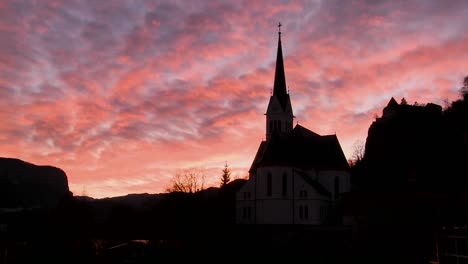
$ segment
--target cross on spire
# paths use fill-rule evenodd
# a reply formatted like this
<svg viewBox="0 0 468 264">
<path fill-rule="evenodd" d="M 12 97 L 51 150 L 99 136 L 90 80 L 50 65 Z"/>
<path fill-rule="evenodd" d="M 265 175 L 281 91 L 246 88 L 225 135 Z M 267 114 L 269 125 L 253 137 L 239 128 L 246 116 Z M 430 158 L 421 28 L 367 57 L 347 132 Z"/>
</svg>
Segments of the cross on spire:
<svg viewBox="0 0 468 264">
<path fill-rule="evenodd" d="M 278 26 L 279 31 L 278 32 L 280 36 L 281 34 L 281 27 L 282 25 L 279 21 Z"/>
</svg>

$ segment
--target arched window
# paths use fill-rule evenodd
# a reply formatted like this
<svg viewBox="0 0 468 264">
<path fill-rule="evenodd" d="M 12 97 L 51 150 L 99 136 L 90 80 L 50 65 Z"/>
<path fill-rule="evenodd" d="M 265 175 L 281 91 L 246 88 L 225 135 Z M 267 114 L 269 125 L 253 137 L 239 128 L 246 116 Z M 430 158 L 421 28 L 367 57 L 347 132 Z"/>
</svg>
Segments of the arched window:
<svg viewBox="0 0 468 264">
<path fill-rule="evenodd" d="M 305 206 L 304 209 L 304 218 L 307 219 L 308 219 L 308 206 Z"/>
<path fill-rule="evenodd" d="M 272 176 L 269 172 L 267 175 L 267 196 L 271 196 L 272 194 Z"/>
<path fill-rule="evenodd" d="M 282 176 L 282 195 L 285 196 L 287 195 L 287 175 L 285 172 Z"/>
<path fill-rule="evenodd" d="M 279 119 L 278 124 L 278 131 L 279 131 L 283 130 L 281 128 L 281 122 Z"/>
<path fill-rule="evenodd" d="M 335 198 L 336 200 L 339 196 L 339 178 L 337 175 L 334 180 L 334 186 L 335 194 Z"/>
<path fill-rule="evenodd" d="M 302 219 L 303 217 L 303 206 L 301 206 L 303 205 L 299 206 L 299 218 Z"/>
<path fill-rule="evenodd" d="M 320 210 L 319 214 L 320 218 L 321 221 L 325 220 L 327 215 L 327 208 L 324 206 L 320 206 Z"/>
</svg>

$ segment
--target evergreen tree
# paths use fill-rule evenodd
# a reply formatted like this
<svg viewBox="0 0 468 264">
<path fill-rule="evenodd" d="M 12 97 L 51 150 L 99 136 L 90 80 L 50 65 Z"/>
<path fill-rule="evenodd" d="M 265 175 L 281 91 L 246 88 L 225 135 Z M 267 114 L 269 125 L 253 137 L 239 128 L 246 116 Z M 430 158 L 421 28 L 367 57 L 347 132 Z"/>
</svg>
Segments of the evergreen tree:
<svg viewBox="0 0 468 264">
<path fill-rule="evenodd" d="M 230 179 L 231 171 L 228 166 L 227 161 L 225 165 L 225 166 L 222 171 L 223 173 L 221 178 L 221 182 L 220 186 L 222 187 L 226 185 L 226 184 L 230 182 Z"/>
</svg>

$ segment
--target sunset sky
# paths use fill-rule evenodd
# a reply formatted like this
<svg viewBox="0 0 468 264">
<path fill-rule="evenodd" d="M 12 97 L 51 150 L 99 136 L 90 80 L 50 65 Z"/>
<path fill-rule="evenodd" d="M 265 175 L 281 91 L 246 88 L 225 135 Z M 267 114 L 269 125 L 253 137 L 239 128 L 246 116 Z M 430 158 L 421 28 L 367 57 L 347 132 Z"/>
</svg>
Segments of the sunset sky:
<svg viewBox="0 0 468 264">
<path fill-rule="evenodd" d="M 117 196 L 132 193 L 159 193 L 165 190 L 172 175 L 181 169 L 194 167 L 206 169 L 208 183 L 217 186 L 226 160 L 233 170 L 233 177 L 245 177 L 260 142 L 265 136 L 265 112 L 273 83 L 277 44 L 277 23 L 281 21 L 286 78 L 296 119 L 302 125 L 320 134 L 336 134 L 347 157 L 351 157 L 355 141 L 365 141 L 368 127 L 393 95 L 398 102 L 404 96 L 409 103 L 419 103 L 452 101 L 458 98 L 463 77 L 468 74 L 468 4 L 467 0 L 431 1 L 251 1 L 169 1 L 1 0 L 0 8 L 0 156 L 18 158 L 40 165 L 48 164 L 62 168 L 68 174 L 69 186 L 75 195 L 86 194 L 93 197 Z"/>
</svg>

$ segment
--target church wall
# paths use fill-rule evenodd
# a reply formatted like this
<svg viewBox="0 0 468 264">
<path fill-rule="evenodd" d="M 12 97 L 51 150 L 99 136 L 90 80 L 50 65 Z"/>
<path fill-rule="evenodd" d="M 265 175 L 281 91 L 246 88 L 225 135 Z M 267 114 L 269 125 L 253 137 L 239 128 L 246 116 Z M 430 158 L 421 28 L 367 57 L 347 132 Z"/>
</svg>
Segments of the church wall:
<svg viewBox="0 0 468 264">
<path fill-rule="evenodd" d="M 319 193 L 309 184 L 302 179 L 302 177 L 296 174 L 295 177 L 295 187 L 294 217 L 295 215 L 294 224 L 309 224 L 318 225 L 322 223 L 325 219 L 328 213 L 327 209 L 329 205 L 329 197 L 323 195 Z M 315 171 L 309 171 L 308 174 L 314 180 Z"/>
<path fill-rule="evenodd" d="M 293 198 L 292 189 L 293 191 L 292 169 L 289 167 L 274 166 L 270 167 L 257 168 L 257 177 L 256 182 L 257 186 L 256 190 L 257 204 L 257 223 L 262 224 L 292 224 L 293 215 L 292 212 L 292 196 Z M 268 175 L 271 175 L 271 194 L 268 193 Z M 283 184 L 286 183 L 286 188 L 283 190 Z"/>
<path fill-rule="evenodd" d="M 340 193 L 346 192 L 350 190 L 349 177 L 349 173 L 345 171 L 321 171 L 311 170 L 306 172 L 311 178 L 317 181 L 321 184 L 331 193 L 331 197 L 325 196 L 319 193 L 298 174 L 293 172 L 293 167 L 271 166 L 273 167 L 266 167 L 258 168 L 257 174 L 252 174 L 249 180 L 236 194 L 236 223 L 247 223 L 270 224 L 321 224 L 326 217 L 330 204 L 335 198 L 335 178 L 338 177 L 339 189 Z M 268 174 L 271 174 L 271 195 L 268 195 Z M 285 179 L 287 192 L 283 193 L 283 175 L 286 175 Z"/>
<path fill-rule="evenodd" d="M 329 201 L 320 199 L 315 199 L 309 198 L 311 199 L 304 199 L 295 201 L 295 224 L 306 224 L 319 225 L 323 223 L 328 215 Z"/>
<path fill-rule="evenodd" d="M 315 180 L 322 184 L 327 190 L 331 192 L 333 200 L 336 196 L 335 190 L 336 192 L 335 183 L 336 179 L 338 179 L 338 194 L 349 192 L 351 187 L 350 184 L 350 176 L 349 172 L 345 171 L 332 170 L 318 171 L 312 170 L 307 173 Z"/>
<path fill-rule="evenodd" d="M 275 200 L 269 199 L 271 200 L 259 200 L 259 209 L 257 217 L 257 223 L 262 224 L 292 224 L 293 222 L 292 200 L 287 200 L 283 199 L 279 200 Z"/>
<path fill-rule="evenodd" d="M 240 188 L 236 194 L 236 223 L 244 224 L 255 223 L 255 216 L 256 212 L 255 203 L 255 174 L 253 174 L 247 182 Z"/>
</svg>

